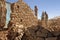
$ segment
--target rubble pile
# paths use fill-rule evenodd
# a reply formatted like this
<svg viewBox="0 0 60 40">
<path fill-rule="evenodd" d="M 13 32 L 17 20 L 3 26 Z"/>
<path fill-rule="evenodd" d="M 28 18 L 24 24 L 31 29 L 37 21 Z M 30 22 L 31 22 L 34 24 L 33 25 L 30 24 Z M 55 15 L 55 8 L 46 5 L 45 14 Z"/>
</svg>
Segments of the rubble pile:
<svg viewBox="0 0 60 40">
<path fill-rule="evenodd" d="M 60 18 L 56 19 L 50 19 L 48 23 L 48 28 L 49 26 L 48 30 L 49 29 L 52 31 L 60 31 Z"/>
<path fill-rule="evenodd" d="M 23 25 L 18 26 L 20 25 L 14 25 L 12 26 L 16 26 L 11 28 L 11 29 L 3 31 L 0 31 L 0 39 L 3 40 L 59 40 L 60 38 L 60 32 L 58 35 L 55 31 L 56 34 L 53 33 L 55 32 L 51 32 L 43 27 L 39 25 L 30 27 L 29 26 L 26 30 L 23 26 Z"/>
<path fill-rule="evenodd" d="M 59 40 L 60 38 L 59 39 L 60 35 L 60 33 L 58 36 L 54 36 L 57 34 L 54 35 L 53 33 L 46 29 L 40 26 L 34 26 L 36 27 L 33 26 L 28 28 L 27 27 L 27 31 L 25 31 L 24 36 L 23 34 L 22 40 Z"/>
<path fill-rule="evenodd" d="M 22 36 L 23 36 L 24 32 L 25 29 L 23 25 L 14 25 L 10 26 L 13 27 L 9 29 L 7 38 L 9 39 L 7 40 L 21 40 Z"/>
<path fill-rule="evenodd" d="M 12 25 L 11 28 L 6 29 L 8 30 L 3 29 L 5 30 L 0 30 L 0 39 L 3 40 L 21 40 L 21 39 L 23 35 L 25 30 L 23 26 L 24 25 Z"/>
<path fill-rule="evenodd" d="M 6 7 L 5 2 L 5 0 L 0 0 L 0 40 L 60 40 L 60 19 L 48 20 L 48 14 L 45 12 L 42 13 L 42 15 L 41 20 L 38 20 L 37 17 L 37 11 L 38 9 L 36 5 L 35 8 L 35 12 L 24 2 L 22 0 L 18 0 L 18 2 L 13 3 L 9 4 L 11 7 L 11 11 L 10 20 L 8 24 L 7 28 L 4 28 L 4 27 L 6 23 L 5 24 L 6 20 L 6 13 L 7 11 L 5 5 Z"/>
<path fill-rule="evenodd" d="M 8 31 L 4 30 L 5 31 L 0 31 L 0 40 L 7 40 L 7 37 L 8 33 L 7 35 Z"/>
</svg>

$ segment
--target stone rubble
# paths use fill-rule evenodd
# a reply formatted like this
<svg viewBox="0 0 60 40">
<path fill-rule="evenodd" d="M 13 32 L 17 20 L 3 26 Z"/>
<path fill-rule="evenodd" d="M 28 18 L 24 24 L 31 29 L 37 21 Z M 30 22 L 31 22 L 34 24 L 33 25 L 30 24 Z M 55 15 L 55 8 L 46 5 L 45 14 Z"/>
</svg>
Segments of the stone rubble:
<svg viewBox="0 0 60 40">
<path fill-rule="evenodd" d="M 10 18 L 11 18 L 8 24 L 8 26 L 7 26 L 8 28 L 3 28 L 5 26 L 5 23 L 6 23 L 6 12 L 7 12 L 6 7 L 5 7 L 6 5 L 5 5 L 5 0 L 0 0 L 0 4 L 1 6 L 0 6 L 0 40 L 60 40 L 60 27 L 59 26 L 60 26 L 60 19 L 57 19 L 57 20 L 48 20 L 48 14 L 46 12 L 42 12 L 42 17 L 41 17 L 41 20 L 39 20 L 37 19 L 37 15 L 38 13 L 37 13 L 38 8 L 36 7 L 36 10 L 35 10 L 36 12 L 33 11 L 32 9 L 24 2 L 22 0 L 18 0 L 18 2 L 14 3 L 11 4 L 11 15 L 10 15 Z M 2 4 L 2 5 L 1 4 Z"/>
<path fill-rule="evenodd" d="M 56 36 L 51 32 L 44 28 L 40 26 L 34 26 L 36 27 L 33 26 L 28 28 L 27 27 L 27 31 L 25 31 L 24 36 L 23 34 L 22 40 L 58 40 L 60 36 Z"/>
</svg>

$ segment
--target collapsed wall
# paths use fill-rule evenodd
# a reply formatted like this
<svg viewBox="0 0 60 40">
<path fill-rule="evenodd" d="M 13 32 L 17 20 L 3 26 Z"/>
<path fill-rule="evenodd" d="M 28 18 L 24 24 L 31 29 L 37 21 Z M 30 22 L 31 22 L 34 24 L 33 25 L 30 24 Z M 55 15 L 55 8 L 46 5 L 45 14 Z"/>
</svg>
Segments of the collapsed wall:
<svg viewBox="0 0 60 40">
<path fill-rule="evenodd" d="M 3 28 L 5 26 L 6 22 L 6 11 L 7 13 L 6 7 L 5 0 L 0 0 L 0 28 Z"/>
<path fill-rule="evenodd" d="M 7 30 L 5 30 L 4 28 L 2 30 L 0 30 L 0 40 L 9 40 L 12 39 L 12 40 L 16 38 L 13 38 L 16 37 L 16 35 L 18 35 L 18 37 L 17 38 L 23 34 L 20 33 L 21 32 L 21 30 L 23 31 L 23 29 L 16 29 L 22 25 L 23 27 L 31 27 L 32 25 L 37 25 L 38 21 L 36 16 L 34 16 L 33 12 L 34 13 L 33 10 L 25 3 L 22 0 L 20 0 L 18 2 L 11 4 L 11 14 L 10 17 L 11 17 L 10 21 L 8 26 L 9 28 L 7 28 Z M 2 12 L 0 13 L 1 15 L 0 17 L 2 18 L 0 19 L 0 27 L 1 27 L 1 24 L 3 26 L 5 25 L 5 22 L 6 22 L 6 12 L 7 10 L 6 10 L 6 7 L 5 7 L 6 5 L 5 5 L 5 0 L 0 0 L 1 1 L 1 7 L 0 7 L 0 10 L 1 10 L 0 12 Z M 15 34 L 15 33 L 18 33 L 18 34 Z M 10 23 L 12 23 L 11 25 Z M 17 26 L 17 25 L 19 25 Z M 14 29 L 12 30 L 12 29 Z M 13 27 L 14 27 L 14 28 Z M 17 27 L 17 28 L 16 28 Z M 19 33 L 18 33 L 19 32 Z M 18 35 L 19 34 L 19 35 Z M 10 38 L 11 37 L 11 38 Z"/>
<path fill-rule="evenodd" d="M 44 27 L 48 27 L 46 26 L 45 20 L 41 20 L 42 21 L 42 23 L 40 21 L 39 22 L 36 16 L 38 15 L 34 16 L 33 12 L 34 13 L 33 10 L 31 10 L 31 8 L 25 3 L 22 0 L 20 0 L 18 2 L 11 4 L 11 16 L 10 15 L 11 18 L 8 26 L 9 27 L 8 30 L 4 30 L 4 31 L 2 30 L 2 31 L 0 31 L 0 40 L 60 40 L 60 31 L 59 32 L 51 32 L 43 27 Z M 5 19 L 4 18 L 6 18 L 6 14 L 5 13 L 6 13 L 5 2 L 1 0 L 1 4 L 3 4 L 2 7 L 0 7 L 0 9 L 1 11 L 0 11 L 1 13 L 0 13 L 1 14 L 0 17 L 2 18 L 0 20 L 2 21 L 0 22 L 1 24 L 0 25 L 4 26 L 5 25 Z M 25 27 L 29 27 L 26 30 Z M 40 26 L 43 25 L 44 27 Z M 46 19 L 46 18 L 43 18 L 43 19 Z M 38 24 L 38 22 L 40 23 Z M 33 26 L 33 25 L 35 25 Z M 21 39 L 21 38 L 23 38 Z M 45 13 L 44 13 L 45 14 Z M 48 18 L 47 18 L 48 19 Z M 4 19 L 4 20 L 3 19 Z M 46 20 L 47 21 L 47 20 Z M 2 23 L 3 23 L 3 24 Z M 54 23 L 53 23 L 54 24 Z M 59 24 L 59 23 L 58 23 Z M 38 24 L 38 25 L 37 25 Z M 36 25 L 37 25 L 37 26 Z M 1 26 L 0 26 L 1 27 Z"/>
<path fill-rule="evenodd" d="M 38 21 L 36 16 L 34 16 L 34 13 L 32 9 L 25 3 L 21 0 L 22 1 L 19 0 L 18 2 L 11 4 L 11 17 L 10 15 L 11 19 L 10 21 L 14 24 L 23 25 L 26 27 L 29 27 L 33 25 L 37 25 Z"/>
<path fill-rule="evenodd" d="M 21 40 L 60 40 L 60 34 L 59 31 L 57 37 L 56 34 L 53 34 L 57 32 L 51 32 L 43 27 L 39 25 L 35 26 L 34 26 L 27 28 L 27 32 L 26 30 Z"/>
</svg>

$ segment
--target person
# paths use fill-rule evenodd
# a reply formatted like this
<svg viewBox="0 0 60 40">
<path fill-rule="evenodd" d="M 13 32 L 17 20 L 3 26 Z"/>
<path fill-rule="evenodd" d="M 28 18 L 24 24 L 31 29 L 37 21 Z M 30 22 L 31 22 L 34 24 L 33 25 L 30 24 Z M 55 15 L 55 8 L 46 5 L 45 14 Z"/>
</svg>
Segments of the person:
<svg viewBox="0 0 60 40">
<path fill-rule="evenodd" d="M 35 16 L 37 16 L 37 13 L 38 9 L 36 5 L 34 10 L 35 12 Z"/>
</svg>

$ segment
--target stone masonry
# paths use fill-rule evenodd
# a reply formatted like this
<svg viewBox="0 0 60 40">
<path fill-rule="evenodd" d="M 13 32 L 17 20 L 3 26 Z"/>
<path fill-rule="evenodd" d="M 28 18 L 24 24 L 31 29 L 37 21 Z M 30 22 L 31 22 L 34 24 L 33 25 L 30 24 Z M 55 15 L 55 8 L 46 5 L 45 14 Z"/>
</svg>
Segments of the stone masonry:
<svg viewBox="0 0 60 40">
<path fill-rule="evenodd" d="M 60 30 L 60 28 L 59 28 L 60 24 L 59 24 L 60 20 L 57 19 L 59 22 L 56 21 L 56 22 L 55 21 L 52 21 L 51 20 L 49 22 L 51 22 L 51 23 L 48 23 L 48 14 L 45 12 L 42 13 L 42 17 L 41 17 L 41 20 L 39 20 L 37 19 L 37 15 L 38 14 L 37 11 L 38 11 L 38 9 L 36 5 L 35 10 L 33 11 L 23 0 L 18 0 L 18 2 L 15 2 L 15 3 L 11 3 L 11 6 L 10 7 L 11 7 L 11 15 L 10 15 L 10 21 L 9 21 L 8 26 L 7 26 L 8 28 L 3 28 L 5 26 L 5 22 L 6 22 L 6 13 L 7 11 L 5 6 L 7 6 L 5 5 L 5 0 L 0 0 L 0 4 L 1 6 L 0 6 L 0 40 L 60 40 L 60 31 L 59 30 Z M 48 28 L 48 26 L 51 28 L 51 26 L 53 26 L 53 28 L 51 29 Z M 49 31 L 53 29 L 54 31 Z M 58 26 L 58 27 L 55 28 L 55 26 Z M 56 28 L 58 28 L 58 30 Z M 34 12 L 34 11 L 36 11 Z M 51 23 L 53 23 L 51 24 Z M 48 25 L 48 24 L 50 24 Z M 52 25 L 52 24 L 54 24 Z M 1 29 L 3 29 L 1 30 Z M 48 24 L 47 24 L 48 23 Z M 58 26 L 59 25 L 59 26 Z M 49 29 L 49 30 L 48 30 Z M 56 30 L 57 30 L 57 31 Z"/>
<path fill-rule="evenodd" d="M 6 7 L 5 0 L 0 0 L 0 28 L 3 28 L 5 26 L 6 22 L 6 11 L 7 13 Z"/>
<path fill-rule="evenodd" d="M 22 1 L 19 0 L 18 2 L 11 4 L 11 20 L 9 20 L 15 24 L 25 25 L 23 26 L 28 27 L 29 27 L 33 25 L 37 25 L 38 21 L 36 16 L 34 16 L 34 12 L 33 11 L 27 4 Z"/>
</svg>

